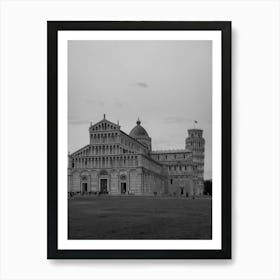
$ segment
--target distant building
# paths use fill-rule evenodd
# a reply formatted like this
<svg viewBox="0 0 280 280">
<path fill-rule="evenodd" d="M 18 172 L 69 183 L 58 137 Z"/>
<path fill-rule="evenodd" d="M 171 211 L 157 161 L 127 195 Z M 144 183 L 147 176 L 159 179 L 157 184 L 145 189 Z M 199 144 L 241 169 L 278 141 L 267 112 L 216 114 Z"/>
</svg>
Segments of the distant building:
<svg viewBox="0 0 280 280">
<path fill-rule="evenodd" d="M 185 141 L 185 149 L 178 150 L 156 151 L 152 151 L 152 140 L 149 136 L 146 130 L 142 127 L 139 119 L 129 135 L 122 131 L 119 125 L 107 120 L 104 114 L 104 118 L 96 124 L 90 125 L 89 130 L 89 136 L 90 140 L 88 145 L 69 155 L 68 180 L 68 192 L 91 193 L 106 193 L 110 195 L 182 195 L 187 196 L 202 195 L 203 191 L 204 163 L 204 151 L 205 141 L 202 135 L 203 131 L 199 129 L 188 129 L 188 136 Z"/>
</svg>

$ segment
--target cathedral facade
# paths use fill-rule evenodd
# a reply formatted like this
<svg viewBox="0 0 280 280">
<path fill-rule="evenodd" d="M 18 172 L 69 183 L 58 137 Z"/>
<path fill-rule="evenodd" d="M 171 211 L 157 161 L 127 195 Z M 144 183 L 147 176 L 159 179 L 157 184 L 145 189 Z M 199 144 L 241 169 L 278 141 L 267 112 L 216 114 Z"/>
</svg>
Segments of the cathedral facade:
<svg viewBox="0 0 280 280">
<path fill-rule="evenodd" d="M 185 140 L 185 149 L 176 150 L 156 151 L 152 151 L 152 140 L 141 124 L 139 119 L 134 127 L 128 135 L 122 131 L 120 126 L 106 119 L 104 114 L 104 118 L 96 124 L 91 124 L 89 128 L 89 144 L 73 153 L 68 155 L 68 191 L 72 193 L 79 193 L 84 194 L 88 193 L 118 195 L 177 195 L 192 196 L 202 195 L 204 183 L 204 153 L 205 141 L 202 135 L 203 131 L 199 129 L 188 129 L 188 136 Z"/>
</svg>

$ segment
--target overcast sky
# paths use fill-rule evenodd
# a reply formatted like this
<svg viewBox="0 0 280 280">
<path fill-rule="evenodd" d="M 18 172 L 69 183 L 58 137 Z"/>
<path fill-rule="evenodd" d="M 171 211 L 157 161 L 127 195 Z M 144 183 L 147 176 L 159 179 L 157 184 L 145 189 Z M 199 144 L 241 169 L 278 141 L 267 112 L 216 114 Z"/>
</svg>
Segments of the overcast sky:
<svg viewBox="0 0 280 280">
<path fill-rule="evenodd" d="M 128 134 L 135 125 L 138 117 L 152 139 L 153 150 L 177 149 L 183 149 L 185 140 L 187 136 L 187 129 L 194 127 L 194 120 L 198 121 L 198 127 L 204 130 L 204 137 L 206 142 L 205 155 L 205 179 L 212 178 L 212 41 L 68 41 L 68 148 L 71 153 L 89 143 L 88 127 L 91 121 L 94 123 L 100 121 L 105 113 L 107 119 L 115 123 L 119 120 L 122 130 Z"/>
</svg>

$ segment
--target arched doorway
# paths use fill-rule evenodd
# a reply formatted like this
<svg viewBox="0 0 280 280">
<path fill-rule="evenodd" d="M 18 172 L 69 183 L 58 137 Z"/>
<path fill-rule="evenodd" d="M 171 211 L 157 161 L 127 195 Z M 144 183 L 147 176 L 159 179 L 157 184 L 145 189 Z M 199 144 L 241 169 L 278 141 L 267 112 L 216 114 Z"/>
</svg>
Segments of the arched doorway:
<svg viewBox="0 0 280 280">
<path fill-rule="evenodd" d="M 121 174 L 120 176 L 120 180 L 121 194 L 125 194 L 128 193 L 127 177 L 125 174 Z"/>
<path fill-rule="evenodd" d="M 88 173 L 87 172 L 83 172 L 82 174 L 81 172 L 81 182 L 80 191 L 82 194 L 89 193 L 90 191 L 90 177 Z"/>
<path fill-rule="evenodd" d="M 109 175 L 107 171 L 105 170 L 101 170 L 99 173 L 99 193 L 104 194 L 108 194 L 109 192 Z"/>
</svg>

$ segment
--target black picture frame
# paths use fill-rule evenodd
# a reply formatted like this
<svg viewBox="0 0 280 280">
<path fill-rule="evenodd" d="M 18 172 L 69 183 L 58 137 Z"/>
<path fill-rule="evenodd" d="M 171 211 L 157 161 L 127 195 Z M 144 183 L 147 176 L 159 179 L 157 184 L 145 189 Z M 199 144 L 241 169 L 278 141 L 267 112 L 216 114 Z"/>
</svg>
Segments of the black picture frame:
<svg viewBox="0 0 280 280">
<path fill-rule="evenodd" d="M 160 21 L 120 21 L 116 22 L 112 21 L 47 21 L 47 91 L 48 95 L 47 104 L 47 122 L 48 161 L 47 165 L 48 171 L 47 208 L 47 258 L 50 259 L 231 259 L 231 21 L 188 21 L 184 22 Z M 222 250 L 58 250 L 58 235 L 57 233 L 58 225 L 58 143 L 58 33 L 60 30 L 166 30 L 220 30 L 222 35 L 222 135 L 222 213 Z"/>
</svg>

